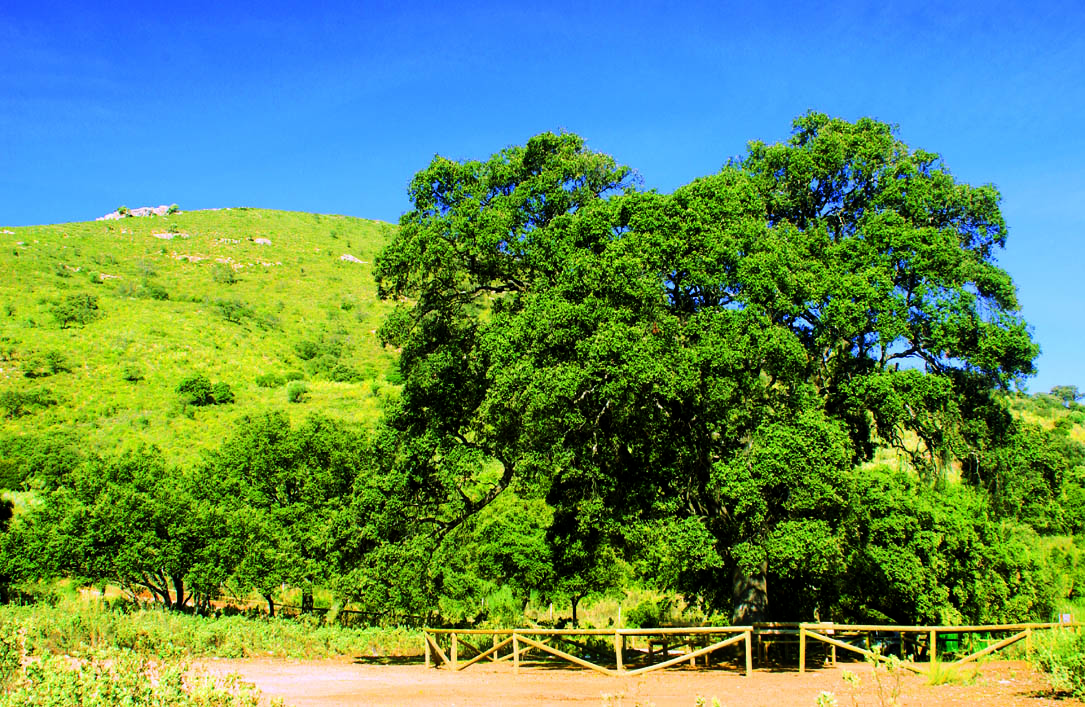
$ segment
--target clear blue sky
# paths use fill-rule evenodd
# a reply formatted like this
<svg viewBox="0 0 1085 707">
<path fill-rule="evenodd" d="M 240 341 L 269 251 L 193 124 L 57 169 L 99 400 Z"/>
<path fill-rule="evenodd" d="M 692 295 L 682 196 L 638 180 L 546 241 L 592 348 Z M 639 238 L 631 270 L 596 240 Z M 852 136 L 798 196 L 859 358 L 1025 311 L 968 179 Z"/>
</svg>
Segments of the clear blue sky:
<svg viewBox="0 0 1085 707">
<path fill-rule="evenodd" d="M 1023 312 L 1043 350 L 1031 391 L 1072 383 L 1085 390 L 1083 327 L 1085 300 L 1085 2 L 1001 2 L 587 3 L 356 2 L 59 3 L 6 1 L 0 9 L 0 225 L 23 225 L 92 219 L 117 207 L 177 203 L 185 209 L 243 205 L 344 214 L 395 221 L 407 207 L 405 184 L 434 154 L 477 159 L 543 130 L 567 129 L 640 171 L 646 186 L 666 191 L 717 169 L 751 139 L 784 140 L 792 118 L 811 108 L 850 119 L 867 115 L 898 124 L 907 143 L 941 153 L 958 178 L 1000 187 L 1011 240 L 999 260 L 1017 281 Z"/>
</svg>

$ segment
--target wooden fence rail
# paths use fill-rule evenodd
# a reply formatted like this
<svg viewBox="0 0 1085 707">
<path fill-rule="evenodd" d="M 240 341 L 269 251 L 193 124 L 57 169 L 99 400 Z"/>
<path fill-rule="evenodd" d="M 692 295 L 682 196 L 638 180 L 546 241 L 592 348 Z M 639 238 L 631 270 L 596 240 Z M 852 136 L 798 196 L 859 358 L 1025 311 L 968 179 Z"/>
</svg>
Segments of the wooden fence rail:
<svg viewBox="0 0 1085 707">
<path fill-rule="evenodd" d="M 871 647 L 870 634 L 894 634 L 900 638 L 901 666 L 916 673 L 928 672 L 921 664 L 905 659 L 905 636 L 910 634 L 917 649 L 926 648 L 928 666 L 938 661 L 937 635 L 972 633 L 1007 633 L 1011 634 L 979 650 L 956 659 L 954 665 L 971 662 L 1023 640 L 1031 653 L 1031 637 L 1035 631 L 1077 627 L 1079 623 L 1029 623 L 980 625 L 908 626 L 822 622 L 757 624 L 751 626 L 600 629 L 447 629 L 427 628 L 423 630 L 426 667 L 444 665 L 457 672 L 488 658 L 493 662 L 511 660 L 516 672 L 526 652 L 535 651 L 608 675 L 632 676 L 685 663 L 695 665 L 698 658 L 708 659 L 717 650 L 742 643 L 745 661 L 745 676 L 751 676 L 753 668 L 753 639 L 779 640 L 783 636 L 791 636 L 790 641 L 798 643 L 800 673 L 805 673 L 808 638 L 831 648 L 831 663 L 836 664 L 837 648 L 852 652 L 874 661 L 888 661 L 889 657 Z M 629 638 L 648 638 L 648 652 L 637 651 L 638 657 L 647 657 L 647 664 L 636 668 L 627 660 Z M 611 638 L 613 646 L 613 663 L 599 652 L 599 646 L 584 646 L 577 638 Z M 490 635 L 492 646 L 484 648 L 471 642 Z M 655 645 L 662 645 L 662 662 L 653 662 Z M 439 636 L 448 636 L 449 649 L 447 654 L 438 641 Z M 462 647 L 474 654 L 468 660 L 461 660 Z M 685 645 L 687 650 L 677 652 L 669 650 L 670 645 Z M 556 643 L 569 644 L 570 650 L 558 649 Z M 500 653 L 511 646 L 507 654 Z"/>
<path fill-rule="evenodd" d="M 634 675 L 666 668 L 684 662 L 694 663 L 700 657 L 708 658 L 715 651 L 742 642 L 745 655 L 745 672 L 748 677 L 752 672 L 751 629 L 750 625 L 729 627 L 694 627 L 645 629 L 424 629 L 425 665 L 430 668 L 435 658 L 456 672 L 488 657 L 493 661 L 511 659 L 517 671 L 524 654 L 531 649 L 607 675 Z M 631 637 L 664 638 L 664 645 L 685 643 L 689 649 L 672 658 L 667 651 L 664 661 L 634 668 L 627 666 L 626 655 L 626 640 Z M 614 659 L 603 664 L 600 656 L 592 660 L 558 648 L 552 644 L 556 641 L 567 642 L 583 650 L 584 646 L 574 642 L 577 637 L 605 637 L 612 638 Z M 481 651 L 463 639 L 465 637 L 488 636 L 492 636 L 493 646 Z M 440 635 L 448 635 L 451 649 L 446 654 L 435 638 Z M 459 653 L 461 645 L 469 648 L 476 654 L 467 661 L 461 661 Z M 698 640 L 712 640 L 706 637 L 721 637 L 707 645 L 694 647 Z M 512 649 L 508 655 L 502 657 L 499 652 L 511 643 Z"/>
<path fill-rule="evenodd" d="M 986 633 L 997 633 L 1012 632 L 1011 636 L 1000 640 L 980 650 L 959 658 L 950 664 L 957 665 L 968 663 L 1007 647 L 1023 639 L 1026 643 L 1026 651 L 1031 653 L 1031 637 L 1034 631 L 1078 627 L 1079 623 L 1033 623 L 974 625 L 906 626 L 863 624 L 838 624 L 823 621 L 823 623 L 799 623 L 799 672 L 805 672 L 806 662 L 806 639 L 811 638 L 829 645 L 833 648 L 832 660 L 835 664 L 836 647 L 857 653 L 875 661 L 888 661 L 888 656 L 869 648 L 869 633 L 897 634 L 900 638 L 902 658 L 901 665 L 912 672 L 923 673 L 928 671 L 915 662 L 904 660 L 904 635 L 916 633 L 915 640 L 917 647 L 926 638 L 927 664 L 932 665 L 937 662 L 937 634 Z M 867 648 L 862 648 L 846 641 L 840 640 L 837 636 L 867 634 Z"/>
</svg>

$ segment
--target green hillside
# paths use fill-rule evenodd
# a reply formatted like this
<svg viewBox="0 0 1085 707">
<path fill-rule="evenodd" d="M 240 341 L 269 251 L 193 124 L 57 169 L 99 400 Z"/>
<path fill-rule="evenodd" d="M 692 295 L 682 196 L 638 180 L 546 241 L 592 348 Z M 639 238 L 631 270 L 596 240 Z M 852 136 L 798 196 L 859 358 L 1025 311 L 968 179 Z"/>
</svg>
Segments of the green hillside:
<svg viewBox="0 0 1085 707">
<path fill-rule="evenodd" d="M 382 397 L 396 394 L 395 375 L 388 376 L 395 352 L 382 348 L 375 333 L 388 305 L 377 300 L 370 265 L 393 228 L 385 223 L 340 216 L 239 208 L 105 221 L 0 229 L 0 418 L 0 443 L 9 447 L 53 433 L 96 452 L 108 452 L 144 442 L 158 444 L 172 461 L 186 462 L 219 443 L 241 416 L 273 409 L 287 410 L 295 420 L 315 411 L 352 421 L 371 422 L 378 416 Z M 181 382 L 196 375 L 229 385 L 234 403 L 192 405 L 176 390 Z"/>
</svg>

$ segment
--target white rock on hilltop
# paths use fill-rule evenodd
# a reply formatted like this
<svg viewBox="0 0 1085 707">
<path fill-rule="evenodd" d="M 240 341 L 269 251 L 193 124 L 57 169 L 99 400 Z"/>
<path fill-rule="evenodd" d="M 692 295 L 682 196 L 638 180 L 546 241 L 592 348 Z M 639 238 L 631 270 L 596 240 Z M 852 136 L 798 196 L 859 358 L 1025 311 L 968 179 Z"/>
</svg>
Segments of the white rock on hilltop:
<svg viewBox="0 0 1085 707">
<path fill-rule="evenodd" d="M 161 205 L 157 207 L 138 207 L 129 210 L 127 216 L 138 217 L 143 217 L 153 215 L 166 215 L 169 209 L 168 205 Z M 127 217 L 122 215 L 118 210 L 97 218 L 96 221 L 117 220 Z"/>
</svg>

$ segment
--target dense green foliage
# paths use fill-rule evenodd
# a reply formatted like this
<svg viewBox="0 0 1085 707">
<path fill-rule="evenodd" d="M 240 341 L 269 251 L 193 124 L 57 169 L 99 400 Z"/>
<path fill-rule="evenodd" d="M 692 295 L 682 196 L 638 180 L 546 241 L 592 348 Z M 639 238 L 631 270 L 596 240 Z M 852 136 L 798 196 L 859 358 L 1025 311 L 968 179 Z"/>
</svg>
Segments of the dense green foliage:
<svg viewBox="0 0 1085 707">
<path fill-rule="evenodd" d="M 812 113 L 798 119 L 786 145 L 751 144 L 747 156 L 671 194 L 641 193 L 628 186 L 629 171 L 570 135 L 541 135 L 482 162 L 436 159 L 411 182 L 413 207 L 376 263 L 381 295 L 399 303 L 380 333 L 402 351 L 403 395 L 388 422 L 397 435 L 397 469 L 425 494 L 422 514 L 435 538 L 444 537 L 508 490 L 544 497 L 555 513 L 547 532 L 558 578 L 587 580 L 597 563 L 613 567 L 612 553 L 634 558 L 639 548 L 672 555 L 671 587 L 715 610 L 733 605 L 738 620 L 766 617 L 768 580 L 782 585 L 778 617 L 880 614 L 893 620 L 1045 612 L 1047 605 L 1030 582 L 1004 589 L 968 579 L 1005 543 L 1002 501 L 968 493 L 965 505 L 923 507 L 911 485 L 921 482 L 940 494 L 957 467 L 976 481 L 996 476 L 1009 441 L 1028 434 L 1016 427 L 997 393 L 1030 372 L 1037 349 L 1018 313 L 1013 282 L 993 261 L 1007 233 L 993 186 L 972 187 L 954 179 L 936 155 L 903 145 L 888 126 L 865 118 L 853 124 Z M 933 570 L 877 606 L 853 591 L 852 564 L 893 574 L 904 569 L 875 550 L 892 542 L 880 532 L 906 520 L 935 537 L 899 558 Z M 921 479 L 888 478 L 887 499 L 863 498 L 852 471 L 881 452 L 900 452 Z M 952 550 L 936 538 L 949 528 L 969 538 L 960 569 L 934 570 Z M 863 502 L 875 502 L 876 517 L 850 522 Z M 1003 556 L 995 571 L 1016 572 L 1018 560 Z"/>
</svg>

